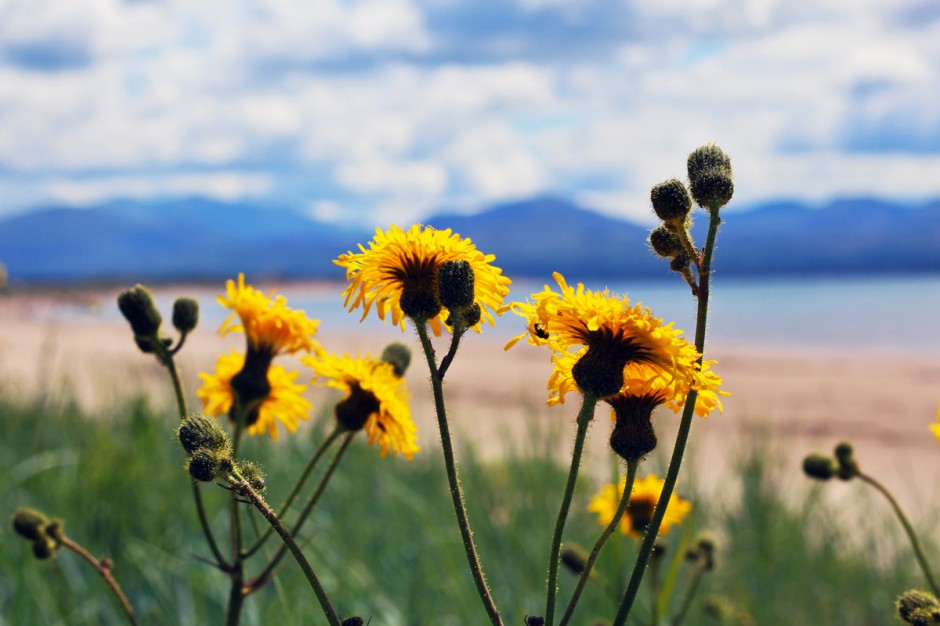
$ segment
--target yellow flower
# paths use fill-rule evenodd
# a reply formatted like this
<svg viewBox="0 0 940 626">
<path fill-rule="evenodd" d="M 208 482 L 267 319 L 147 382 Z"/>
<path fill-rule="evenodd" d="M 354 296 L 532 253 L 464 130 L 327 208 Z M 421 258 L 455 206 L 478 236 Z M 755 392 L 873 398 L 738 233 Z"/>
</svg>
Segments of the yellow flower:
<svg viewBox="0 0 940 626">
<path fill-rule="evenodd" d="M 291 354 L 301 351 L 314 352 L 320 347 L 312 337 L 316 334 L 319 322 L 308 318 L 304 312 L 288 308 L 284 296 L 267 296 L 251 286 L 245 284 L 244 274 L 239 273 L 237 285 L 232 279 L 226 282 L 226 295 L 218 297 L 218 302 L 224 307 L 233 311 L 220 328 L 219 333 L 223 336 L 232 332 L 245 332 L 250 349 L 270 355 Z"/>
<path fill-rule="evenodd" d="M 627 509 L 620 522 L 621 533 L 638 539 L 648 527 L 662 491 L 665 481 L 652 474 L 644 478 L 635 480 Z M 598 521 L 601 526 L 607 526 L 612 520 L 617 510 L 625 488 L 626 478 L 622 476 L 619 485 L 607 484 L 596 494 L 588 505 L 587 510 L 598 515 Z M 659 536 L 667 534 L 672 527 L 681 524 L 691 509 L 691 503 L 672 494 L 659 530 Z"/>
<path fill-rule="evenodd" d="M 673 328 L 673 323 L 666 324 L 640 304 L 632 305 L 627 298 L 611 294 L 608 290 L 592 292 L 579 283 L 576 288 L 570 287 L 560 273 L 554 273 L 560 293 L 546 286 L 542 292 L 533 295 L 534 303 L 512 303 L 509 308 L 527 319 L 527 332 L 511 340 L 507 349 L 526 336 L 531 344 L 547 346 L 553 351 L 554 370 L 549 382 L 549 404 L 561 403 L 568 391 L 579 389 L 578 379 L 580 366 L 582 379 L 592 383 L 591 370 L 599 371 L 609 379 L 601 381 L 602 397 L 608 397 L 624 389 L 637 396 L 655 391 L 672 410 L 678 410 L 689 390 L 695 388 L 701 391 L 695 410 L 702 416 L 721 405 L 716 395 L 728 395 L 717 390 L 721 380 L 709 370 L 710 361 L 701 369 L 697 362 L 700 355 L 692 344 L 681 337 L 682 331 Z M 622 371 L 622 382 L 610 375 L 612 369 Z"/>
<path fill-rule="evenodd" d="M 400 453 L 410 461 L 419 449 L 417 445 L 417 429 L 410 416 L 407 388 L 403 379 L 396 375 L 392 364 L 367 355 L 363 357 L 340 356 L 324 352 L 315 357 L 302 357 L 303 362 L 315 371 L 314 382 L 322 386 L 332 387 L 343 392 L 343 398 L 337 406 L 337 417 L 346 428 L 354 429 L 363 428 L 368 436 L 368 443 L 378 445 L 383 458 L 390 450 L 393 456 Z"/>
<path fill-rule="evenodd" d="M 423 311 L 435 334 L 440 336 L 443 317 L 437 295 L 437 273 L 442 263 L 449 261 L 467 261 L 474 273 L 474 302 L 480 306 L 483 319 L 491 325 L 495 324 L 494 313 L 499 314 L 510 280 L 502 274 L 502 269 L 491 265 L 494 255 L 483 255 L 469 239 L 463 239 L 449 229 L 441 230 L 414 224 L 407 232 L 393 224 L 388 231 L 376 230 L 376 235 L 366 248 L 360 244 L 358 253 L 349 252 L 340 256 L 334 263 L 346 269 L 346 276 L 350 283 L 344 291 L 345 305 L 351 311 L 362 306 L 364 320 L 373 304 L 381 321 L 390 311 L 392 322 L 404 330 L 408 311 Z M 472 327 L 479 333 L 480 322 Z"/>
<path fill-rule="evenodd" d="M 273 440 L 278 438 L 278 421 L 291 433 L 296 431 L 300 419 L 307 419 L 312 404 L 301 395 L 307 387 L 295 383 L 298 372 L 288 372 L 285 368 L 275 365 L 267 369 L 267 381 L 271 390 L 246 419 L 247 432 L 252 435 L 268 433 Z M 219 357 L 214 374 L 200 373 L 203 383 L 197 393 L 207 414 L 217 416 L 230 413 L 235 399 L 231 381 L 243 368 L 246 358 L 237 351 Z"/>
</svg>

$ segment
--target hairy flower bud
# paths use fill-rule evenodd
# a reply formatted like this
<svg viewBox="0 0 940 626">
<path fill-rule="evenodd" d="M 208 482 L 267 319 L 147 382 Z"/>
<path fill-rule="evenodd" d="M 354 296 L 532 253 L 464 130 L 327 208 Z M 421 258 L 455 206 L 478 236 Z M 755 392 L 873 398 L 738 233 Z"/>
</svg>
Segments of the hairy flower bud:
<svg viewBox="0 0 940 626">
<path fill-rule="evenodd" d="M 854 457 L 854 451 L 852 445 L 848 442 L 841 442 L 835 447 L 834 452 L 838 465 L 837 475 L 843 480 L 850 480 L 860 473 L 858 465 Z"/>
<path fill-rule="evenodd" d="M 654 211 L 659 218 L 671 225 L 683 226 L 692 206 L 692 202 L 688 191 L 683 183 L 677 179 L 670 179 L 653 187 L 651 191 L 651 201 Z"/>
<path fill-rule="evenodd" d="M 198 323 L 199 313 L 199 307 L 198 303 L 195 299 L 187 297 L 181 297 L 174 302 L 172 318 L 173 326 L 181 333 L 186 334 L 194 330 Z"/>
<path fill-rule="evenodd" d="M 730 159 L 719 147 L 712 145 L 708 145 L 698 148 L 689 155 L 687 164 L 692 198 L 701 206 L 710 209 L 724 206 L 731 199 L 734 189 Z"/>
<path fill-rule="evenodd" d="M 403 377 L 411 361 L 411 350 L 405 344 L 398 342 L 393 342 L 386 346 L 381 356 L 381 361 L 389 363 L 393 366 L 395 375 L 400 378 Z"/>
<path fill-rule="evenodd" d="M 190 475 L 194 480 L 204 482 L 209 482 L 213 481 L 222 469 L 222 457 L 218 452 L 205 448 L 200 448 L 191 455 L 187 463 L 187 469 Z"/>
<path fill-rule="evenodd" d="M 935 596 L 928 592 L 919 590 L 908 590 L 900 595 L 897 600 L 896 605 L 899 617 L 905 622 L 919 626 L 926 626 L 940 623 L 940 603 Z"/>
<path fill-rule="evenodd" d="M 803 462 L 803 471 L 808 477 L 823 481 L 829 480 L 835 476 L 838 470 L 838 466 L 832 458 L 821 454 L 815 453 L 807 456 Z"/>
<path fill-rule="evenodd" d="M 470 263 L 464 260 L 456 260 L 443 262 L 440 267 L 438 280 L 440 301 L 443 306 L 451 310 L 469 308 L 474 302 L 474 274 Z"/>
<path fill-rule="evenodd" d="M 580 546 L 576 544 L 565 544 L 562 549 L 560 557 L 563 565 L 576 575 L 581 574 L 584 570 L 589 557 L 585 550 Z"/>
<path fill-rule="evenodd" d="M 682 243 L 678 235 L 665 226 L 661 225 L 650 232 L 649 241 L 650 246 L 656 255 L 666 258 L 674 258 L 683 254 L 684 251 Z"/>
<path fill-rule="evenodd" d="M 266 484 L 262 470 L 257 464 L 246 460 L 239 465 L 239 471 L 243 478 L 248 482 L 250 487 L 257 493 L 263 493 L 266 488 Z"/>
<path fill-rule="evenodd" d="M 155 305 L 148 289 L 139 284 L 119 294 L 117 301 L 120 311 L 130 324 L 135 335 L 147 337 L 157 336 L 162 320 L 161 316 Z"/>
<path fill-rule="evenodd" d="M 43 513 L 35 509 L 23 507 L 16 510 L 12 519 L 12 524 L 16 533 L 28 540 L 35 540 L 40 537 L 45 535 L 44 528 L 48 522 L 48 520 Z"/>
<path fill-rule="evenodd" d="M 228 436 L 215 420 L 194 412 L 182 422 L 177 432 L 180 443 L 187 453 L 191 455 L 201 448 L 205 448 L 215 452 L 227 452 L 229 448 Z"/>
</svg>

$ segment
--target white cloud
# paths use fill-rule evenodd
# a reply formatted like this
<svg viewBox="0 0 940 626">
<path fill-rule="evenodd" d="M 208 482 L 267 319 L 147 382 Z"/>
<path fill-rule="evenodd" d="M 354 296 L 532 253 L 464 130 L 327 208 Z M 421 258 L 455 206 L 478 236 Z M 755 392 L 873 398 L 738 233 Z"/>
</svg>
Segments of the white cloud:
<svg viewBox="0 0 940 626">
<path fill-rule="evenodd" d="M 46 182 L 47 199 L 74 205 L 89 205 L 118 197 L 125 198 L 146 198 L 199 195 L 223 201 L 233 201 L 265 194 L 271 191 L 272 181 L 269 176 L 242 172 L 217 172 L 206 174 L 185 174 L 105 177 L 83 180 L 54 178 Z"/>
</svg>

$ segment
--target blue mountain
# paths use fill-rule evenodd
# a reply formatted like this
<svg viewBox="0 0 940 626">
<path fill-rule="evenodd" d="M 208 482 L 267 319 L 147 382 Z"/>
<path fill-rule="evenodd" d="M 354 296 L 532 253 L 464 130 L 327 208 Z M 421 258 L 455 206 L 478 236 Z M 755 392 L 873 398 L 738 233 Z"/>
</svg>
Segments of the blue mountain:
<svg viewBox="0 0 940 626">
<path fill-rule="evenodd" d="M 341 279 L 342 271 L 331 260 L 372 237 L 375 224 L 342 227 L 318 222 L 303 214 L 284 209 L 192 198 L 167 201 L 119 201 L 84 209 L 44 207 L 0 220 L 0 256 L 13 284 L 208 280 L 215 281 L 245 271 L 256 277 Z M 940 200 L 913 207 L 876 199 L 841 199 L 816 208 L 793 202 L 779 202 L 727 213 L 716 253 L 716 266 L 723 275 L 754 275 L 913 272 L 940 272 Z M 670 273 L 665 262 L 649 253 L 646 227 L 598 214 L 560 198 L 544 197 L 498 205 L 474 215 L 440 213 L 425 222 L 438 228 L 449 228 L 474 241 L 482 251 L 497 255 L 497 263 L 508 275 L 546 278 L 553 270 L 581 278 L 665 277 Z M 706 216 L 699 211 L 693 231 L 700 243 Z"/>
</svg>

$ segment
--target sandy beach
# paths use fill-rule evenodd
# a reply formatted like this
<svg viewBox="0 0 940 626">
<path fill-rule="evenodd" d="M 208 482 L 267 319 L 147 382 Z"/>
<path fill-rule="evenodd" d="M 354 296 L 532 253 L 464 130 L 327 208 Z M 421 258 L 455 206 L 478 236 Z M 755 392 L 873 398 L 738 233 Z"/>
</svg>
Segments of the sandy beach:
<svg viewBox="0 0 940 626">
<path fill-rule="evenodd" d="M 733 396 L 724 400 L 725 411 L 694 424 L 688 469 L 701 484 L 720 484 L 733 468 L 728 465 L 741 457 L 739 448 L 770 443 L 799 482 L 799 462 L 808 451 L 829 451 L 842 438 L 854 442 L 863 467 L 897 489 L 916 517 L 933 509 L 923 496 L 939 496 L 934 479 L 940 469 L 940 446 L 927 427 L 936 419 L 940 390 L 940 355 L 911 350 L 890 352 L 867 349 L 799 349 L 725 343 L 709 344 L 706 357 L 719 361 L 716 370 Z M 127 325 L 113 314 L 97 314 L 113 306 L 117 288 L 54 297 L 48 294 L 8 295 L 0 299 L 0 393 L 20 398 L 73 396 L 91 412 L 106 411 L 127 397 L 144 392 L 158 405 L 172 407 L 166 374 L 151 357 L 138 353 Z M 504 352 L 505 338 L 484 334 L 467 336 L 446 379 L 447 408 L 459 443 L 468 440 L 486 455 L 497 455 L 508 446 L 524 451 L 536 439 L 553 436 L 552 444 L 562 456 L 570 448 L 579 398 L 571 393 L 566 404 L 552 408 L 545 406 L 548 353 L 524 344 Z M 389 325 L 381 329 L 332 331 L 321 326 L 320 342 L 332 352 L 379 352 L 390 341 L 401 341 L 412 346 L 416 356 L 407 376 L 423 449 L 431 450 L 439 444 L 430 391 L 413 331 L 404 333 Z M 243 346 L 241 336 L 218 337 L 215 324 L 203 324 L 189 339 L 179 359 L 193 407 L 199 372 L 213 369 L 217 355 Z M 589 471 L 609 472 L 609 454 L 605 451 L 609 428 L 603 409 L 591 429 L 586 465 Z M 655 418 L 662 447 L 668 449 L 679 418 L 667 411 Z M 335 397 L 331 391 L 311 389 L 309 395 L 318 409 Z M 77 307 L 90 312 L 78 319 L 67 312 Z"/>
</svg>

